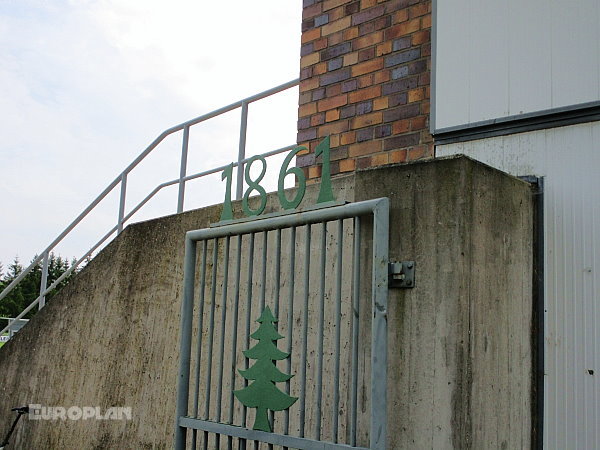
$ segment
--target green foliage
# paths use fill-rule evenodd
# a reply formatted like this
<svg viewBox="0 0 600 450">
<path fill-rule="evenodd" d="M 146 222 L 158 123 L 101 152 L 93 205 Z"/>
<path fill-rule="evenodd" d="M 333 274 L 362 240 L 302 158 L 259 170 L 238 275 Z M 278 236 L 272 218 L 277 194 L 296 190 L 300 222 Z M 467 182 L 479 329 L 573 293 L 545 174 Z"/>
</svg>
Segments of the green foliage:
<svg viewBox="0 0 600 450">
<path fill-rule="evenodd" d="M 4 299 L 0 300 L 0 316 L 5 317 L 15 317 L 20 313 L 32 302 L 39 296 L 42 273 L 42 262 L 39 262 Z M 51 253 L 48 262 L 48 277 L 47 286 L 49 286 L 68 270 L 75 261 L 70 262 L 66 259 Z M 16 278 L 24 271 L 25 267 L 22 266 L 17 256 L 14 261 L 8 266 L 5 272 L 1 263 L 0 266 L 0 293 Z M 55 294 L 66 284 L 76 271 L 75 271 L 60 282 L 56 289 L 46 294 L 46 302 L 50 301 Z M 34 307 L 24 318 L 30 318 L 38 310 Z M 0 320 L 0 328 L 4 328 L 7 324 L 7 320 Z"/>
<path fill-rule="evenodd" d="M 2 292 L 3 291 L 6 284 L 5 285 L 4 278 L 4 269 L 2 264 L 0 261 L 0 292 Z"/>
<path fill-rule="evenodd" d="M 277 388 L 274 382 L 282 382 L 290 379 L 294 376 L 283 373 L 276 366 L 274 361 L 288 358 L 289 354 L 278 349 L 275 342 L 283 337 L 276 330 L 273 324 L 277 321 L 267 305 L 257 322 L 261 323 L 257 331 L 252 334 L 252 338 L 259 341 L 255 346 L 243 352 L 246 357 L 257 361 L 253 366 L 246 370 L 239 370 L 240 374 L 247 380 L 255 380 L 252 384 L 242 389 L 233 392 L 237 399 L 247 407 L 257 408 L 255 421 L 253 429 L 262 431 L 271 432 L 272 428 L 268 419 L 267 410 L 278 411 L 285 410 L 295 403 L 297 398 L 288 395 Z"/>
</svg>

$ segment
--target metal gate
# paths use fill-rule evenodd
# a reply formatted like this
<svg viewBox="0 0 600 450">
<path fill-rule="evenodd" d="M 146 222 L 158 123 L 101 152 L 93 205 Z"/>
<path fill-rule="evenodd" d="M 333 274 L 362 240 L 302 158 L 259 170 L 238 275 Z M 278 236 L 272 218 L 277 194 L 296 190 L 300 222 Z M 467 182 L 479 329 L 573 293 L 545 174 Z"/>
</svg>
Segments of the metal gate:
<svg viewBox="0 0 600 450">
<path fill-rule="evenodd" d="M 286 214 L 274 215 L 188 232 L 186 238 L 182 311 L 180 365 L 178 384 L 175 448 L 245 449 L 250 441 L 255 448 L 341 449 L 385 449 L 386 439 L 388 243 L 389 202 L 387 198 Z M 273 353 L 265 361 L 274 377 L 262 384 L 278 398 L 285 399 L 287 408 L 275 405 L 270 396 L 257 396 L 257 404 L 242 403 L 240 391 L 250 391 L 257 378 L 248 375 L 259 356 L 247 350 L 262 345 Z M 265 414 L 269 411 L 268 421 L 259 426 L 259 418 Z M 260 344 L 267 334 L 270 342 Z"/>
</svg>

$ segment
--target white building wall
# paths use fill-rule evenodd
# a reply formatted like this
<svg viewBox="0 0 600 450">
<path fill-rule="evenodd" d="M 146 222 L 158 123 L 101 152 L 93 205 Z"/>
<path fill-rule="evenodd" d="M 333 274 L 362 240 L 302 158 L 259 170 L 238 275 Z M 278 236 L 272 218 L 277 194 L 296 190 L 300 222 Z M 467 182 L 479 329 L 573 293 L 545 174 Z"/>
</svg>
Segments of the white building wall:
<svg viewBox="0 0 600 450">
<path fill-rule="evenodd" d="M 600 1 L 594 0 L 471 0 L 439 1 L 435 2 L 434 101 L 432 127 L 437 130 L 487 120 L 600 100 Z"/>
<path fill-rule="evenodd" d="M 600 175 L 600 122 L 596 122 L 461 143 L 436 146 L 436 156 L 464 154 L 515 175 L 535 175 L 545 177 L 544 207 L 545 249 L 545 352 L 544 441 L 546 449 L 600 449 Z"/>
</svg>

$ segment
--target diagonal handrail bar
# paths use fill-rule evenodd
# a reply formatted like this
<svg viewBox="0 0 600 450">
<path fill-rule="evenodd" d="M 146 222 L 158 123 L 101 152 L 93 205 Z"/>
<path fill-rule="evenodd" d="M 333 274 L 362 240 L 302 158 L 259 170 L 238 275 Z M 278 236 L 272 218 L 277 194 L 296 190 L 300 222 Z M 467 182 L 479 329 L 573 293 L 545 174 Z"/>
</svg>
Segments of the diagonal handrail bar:
<svg viewBox="0 0 600 450">
<path fill-rule="evenodd" d="M 45 290 L 41 291 L 39 296 L 13 320 L 17 320 L 22 318 L 32 309 L 50 292 L 54 289 L 66 278 L 84 261 L 113 234 L 118 230 L 118 225 L 116 225 L 111 229 L 89 250 L 66 271 L 49 286 Z M 180 180 L 179 178 L 162 183 L 155 188 L 124 217 L 124 221 L 128 220 L 136 213 L 153 197 L 164 188 L 178 184 Z M 183 180 L 188 181 L 221 172 L 232 165 L 236 167 L 241 164 L 248 162 L 251 158 L 249 157 L 237 162 L 211 169 L 191 175 L 186 176 Z M 265 158 L 286 152 L 296 147 L 296 144 L 291 145 L 267 152 L 260 155 Z M 9 325 L 0 331 L 0 336 L 9 329 Z"/>
<path fill-rule="evenodd" d="M 36 304 L 42 306 L 44 297 L 69 275 L 115 232 L 120 232 L 124 223 L 129 219 L 163 188 L 177 184 L 183 185 L 188 181 L 225 170 L 229 165 L 227 165 L 184 177 L 184 165 L 182 159 L 182 170 L 179 178 L 160 184 L 126 215 L 124 215 L 124 204 L 127 175 L 155 149 L 166 137 L 179 131 L 184 131 L 184 143 L 182 151 L 187 158 L 187 139 L 190 127 L 197 124 L 239 108 L 243 109 L 240 137 L 240 144 L 238 160 L 232 164 L 238 168 L 238 176 L 243 166 L 250 158 L 245 158 L 245 138 L 247 118 L 247 106 L 251 103 L 299 85 L 299 79 L 295 79 L 269 89 L 174 126 L 165 130 L 154 139 L 95 199 L 37 256 L 32 263 L 17 276 L 0 294 L 0 302 L 22 281 L 33 268 L 43 260 L 48 258 L 49 253 L 103 200 L 120 184 L 122 185 L 121 200 L 118 223 L 93 246 L 89 251 L 48 287 L 42 285 L 39 297 L 15 318 L 23 318 Z M 265 153 L 263 157 L 272 156 L 294 148 L 295 144 Z M 182 196 L 180 189 L 177 212 L 181 212 Z M 43 268 L 47 270 L 46 263 Z"/>
</svg>

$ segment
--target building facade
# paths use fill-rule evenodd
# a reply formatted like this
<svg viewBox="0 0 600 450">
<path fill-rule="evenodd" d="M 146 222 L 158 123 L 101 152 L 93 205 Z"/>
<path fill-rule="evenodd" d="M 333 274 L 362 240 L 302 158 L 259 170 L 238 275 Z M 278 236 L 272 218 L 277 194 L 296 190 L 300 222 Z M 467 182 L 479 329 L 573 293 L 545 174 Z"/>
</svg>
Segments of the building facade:
<svg viewBox="0 0 600 450">
<path fill-rule="evenodd" d="M 577 7 L 565 0 L 549 2 L 505 0 L 494 2 L 380 1 L 304 0 L 298 140 L 310 150 L 297 161 L 311 180 L 320 176 L 319 158 L 314 157 L 314 147 L 325 135 L 331 135 L 333 173 L 342 173 L 369 167 L 426 158 L 465 154 L 511 174 L 537 181 L 542 194 L 539 213 L 538 296 L 537 340 L 539 344 L 535 421 L 532 431 L 536 444 L 545 448 L 599 448 L 600 393 L 598 388 L 599 334 L 600 176 L 600 5 L 594 0 L 577 1 Z"/>
</svg>

